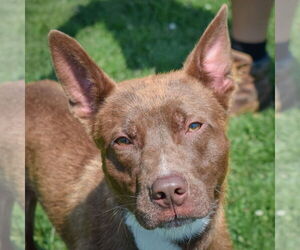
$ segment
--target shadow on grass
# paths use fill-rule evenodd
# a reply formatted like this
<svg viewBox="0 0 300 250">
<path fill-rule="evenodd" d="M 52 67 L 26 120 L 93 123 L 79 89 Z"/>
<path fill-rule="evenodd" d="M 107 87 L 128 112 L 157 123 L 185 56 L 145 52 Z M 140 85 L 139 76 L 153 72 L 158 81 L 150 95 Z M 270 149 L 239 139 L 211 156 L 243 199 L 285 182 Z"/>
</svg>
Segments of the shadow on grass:
<svg viewBox="0 0 300 250">
<path fill-rule="evenodd" d="M 99 22 L 103 22 L 109 31 L 111 31 L 121 48 L 126 61 L 127 67 L 133 70 L 148 68 L 155 68 L 155 72 L 165 72 L 173 69 L 180 68 L 186 57 L 193 47 L 208 24 L 212 19 L 214 14 L 202 8 L 196 8 L 192 6 L 183 5 L 173 0 L 146 0 L 142 1 L 134 0 L 130 1 L 116 0 L 98 1 L 100 0 L 91 0 L 91 2 L 84 6 L 79 6 L 74 15 L 64 24 L 57 29 L 75 38 L 79 31 L 87 27 L 95 25 Z M 53 72 L 42 78 L 48 78 L 55 79 L 55 74 Z"/>
</svg>

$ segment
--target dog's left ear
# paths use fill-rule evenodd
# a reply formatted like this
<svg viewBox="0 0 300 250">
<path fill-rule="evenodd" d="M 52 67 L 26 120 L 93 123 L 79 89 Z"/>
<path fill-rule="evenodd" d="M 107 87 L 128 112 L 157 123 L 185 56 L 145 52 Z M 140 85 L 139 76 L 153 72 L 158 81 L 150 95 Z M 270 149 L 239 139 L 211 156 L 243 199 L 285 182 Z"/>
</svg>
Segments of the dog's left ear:
<svg viewBox="0 0 300 250">
<path fill-rule="evenodd" d="M 188 57 L 183 68 L 186 73 L 198 79 L 207 87 L 213 90 L 214 93 L 221 104 L 227 109 L 230 95 L 233 89 L 233 84 L 230 78 L 231 64 L 231 49 L 227 24 L 227 6 L 223 5 L 213 20 L 209 25 L 191 53 Z"/>
</svg>

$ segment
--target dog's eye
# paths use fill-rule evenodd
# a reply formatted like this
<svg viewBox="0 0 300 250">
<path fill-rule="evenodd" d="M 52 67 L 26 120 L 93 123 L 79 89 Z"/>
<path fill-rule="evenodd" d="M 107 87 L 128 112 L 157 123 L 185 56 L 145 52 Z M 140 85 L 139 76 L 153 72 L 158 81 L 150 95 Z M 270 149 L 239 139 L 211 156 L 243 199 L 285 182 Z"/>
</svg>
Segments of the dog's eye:
<svg viewBox="0 0 300 250">
<path fill-rule="evenodd" d="M 201 128 L 202 124 L 203 123 L 198 122 L 194 122 L 190 124 L 188 128 L 188 132 L 195 131 Z"/>
<path fill-rule="evenodd" d="M 118 144 L 121 145 L 128 145 L 133 143 L 127 138 L 125 137 L 120 137 L 118 138 L 113 142 Z"/>
</svg>

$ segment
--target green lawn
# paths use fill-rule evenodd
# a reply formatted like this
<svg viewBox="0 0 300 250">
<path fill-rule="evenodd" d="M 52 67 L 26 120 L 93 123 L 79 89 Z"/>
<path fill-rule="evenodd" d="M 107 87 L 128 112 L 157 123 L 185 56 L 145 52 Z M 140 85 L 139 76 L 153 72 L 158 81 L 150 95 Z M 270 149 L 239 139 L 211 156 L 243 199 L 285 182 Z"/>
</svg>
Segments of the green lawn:
<svg viewBox="0 0 300 250">
<path fill-rule="evenodd" d="M 58 29 L 76 38 L 82 44 L 97 63 L 110 75 L 117 80 L 143 76 L 157 72 L 163 72 L 181 67 L 183 61 L 222 3 L 228 1 L 216 0 L 158 0 L 154 1 L 146 0 L 142 1 L 134 0 L 129 1 L 115 0 L 98 1 L 88 0 L 28 0 L 26 6 L 26 82 L 47 78 L 55 78 L 53 72 L 47 46 L 47 34 L 50 29 Z M 250 249 L 265 250 L 274 249 L 274 111 L 270 109 L 258 114 L 248 114 L 234 118 L 230 122 L 229 136 L 231 141 L 231 171 L 229 179 L 228 205 L 227 212 L 229 225 L 235 249 Z M 37 214 L 35 239 L 42 249 L 63 249 L 63 244 L 58 237 L 39 206 Z M 269 34 L 270 43 L 268 49 L 272 57 L 274 56 L 274 30 L 270 27 Z"/>
</svg>

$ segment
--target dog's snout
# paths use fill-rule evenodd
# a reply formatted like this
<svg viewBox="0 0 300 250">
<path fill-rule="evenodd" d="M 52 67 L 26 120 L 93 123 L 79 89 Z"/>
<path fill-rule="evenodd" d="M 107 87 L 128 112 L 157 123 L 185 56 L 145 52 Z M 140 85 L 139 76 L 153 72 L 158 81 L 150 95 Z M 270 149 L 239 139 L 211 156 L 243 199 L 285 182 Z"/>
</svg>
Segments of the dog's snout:
<svg viewBox="0 0 300 250">
<path fill-rule="evenodd" d="M 187 197 L 188 191 L 188 186 L 186 181 L 183 177 L 177 176 L 165 176 L 167 177 L 162 177 L 157 179 L 153 184 L 151 189 L 152 193 L 152 201 L 160 206 L 165 208 L 169 208 L 172 206 L 182 206 L 185 201 Z"/>
</svg>

